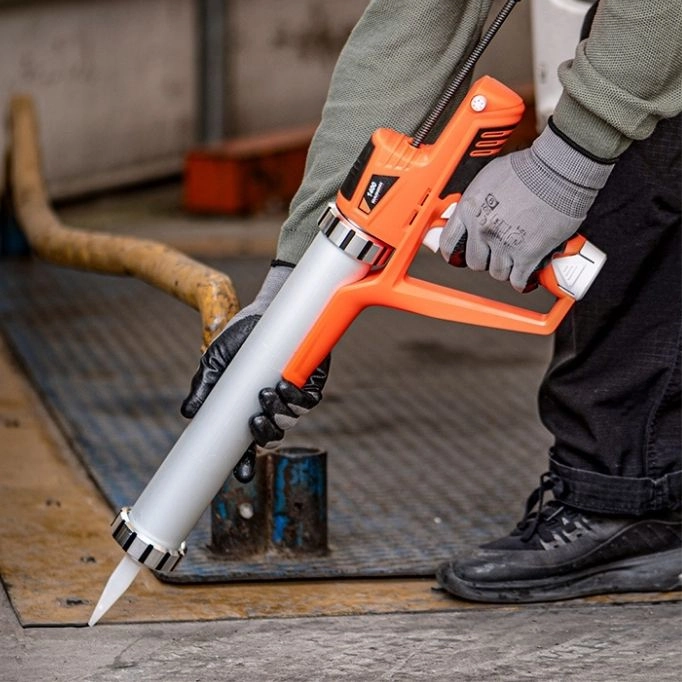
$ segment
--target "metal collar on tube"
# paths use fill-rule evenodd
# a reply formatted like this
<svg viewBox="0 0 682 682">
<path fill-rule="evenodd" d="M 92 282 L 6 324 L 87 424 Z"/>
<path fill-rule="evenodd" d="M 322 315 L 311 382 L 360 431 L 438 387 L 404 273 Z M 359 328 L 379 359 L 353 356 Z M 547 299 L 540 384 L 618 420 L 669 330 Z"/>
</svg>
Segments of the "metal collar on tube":
<svg viewBox="0 0 682 682">
<path fill-rule="evenodd" d="M 164 548 L 150 541 L 142 536 L 133 528 L 128 515 L 130 508 L 125 507 L 121 510 L 112 523 L 113 530 L 112 535 L 121 547 L 132 557 L 144 565 L 153 570 L 168 572 L 174 570 L 185 554 L 186 547 L 184 542 L 176 549 Z"/>
<path fill-rule="evenodd" d="M 321 232 L 334 244 L 357 260 L 372 266 L 380 265 L 385 260 L 391 249 L 386 244 L 363 231 L 342 215 L 336 205 L 332 203 L 326 209 L 318 222 Z"/>
</svg>

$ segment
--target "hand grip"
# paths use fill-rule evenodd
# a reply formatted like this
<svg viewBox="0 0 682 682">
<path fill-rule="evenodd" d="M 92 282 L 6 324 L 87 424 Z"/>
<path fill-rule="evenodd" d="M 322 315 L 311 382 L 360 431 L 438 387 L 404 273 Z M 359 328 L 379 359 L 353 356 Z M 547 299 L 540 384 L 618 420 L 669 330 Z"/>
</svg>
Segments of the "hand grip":
<svg viewBox="0 0 682 682">
<path fill-rule="evenodd" d="M 606 261 L 606 254 L 580 235 L 576 235 L 544 260 L 534 272 L 524 292 L 532 291 L 540 284 L 558 297 L 569 296 L 575 300 L 581 300 L 589 289 Z M 457 267 L 465 267 L 466 233 L 458 242 L 448 262 Z M 439 242 L 443 227 L 438 226 L 429 229 L 423 240 L 422 244 L 435 253 L 439 250 Z"/>
<path fill-rule="evenodd" d="M 368 306 L 385 306 L 446 320 L 519 332 L 545 335 L 553 333 L 576 299 L 582 296 L 604 260 L 582 251 L 586 241 L 580 236 L 569 242 L 563 254 L 574 258 L 567 263 L 554 257 L 551 264 L 540 273 L 540 282 L 558 298 L 551 309 L 544 313 L 487 299 L 409 276 L 408 271 L 424 239 L 438 250 L 438 240 L 429 228 L 445 224 L 448 211 L 483 163 L 498 153 L 522 116 L 524 106 L 520 97 L 495 80 L 485 76 L 477 81 L 433 144 L 413 145 L 410 138 L 392 129 L 378 129 L 373 134 L 337 195 L 336 212 L 349 227 L 369 235 L 386 249 L 386 259 L 360 280 L 340 287 L 334 294 L 286 366 L 283 375 L 300 387 L 329 352 L 355 317 Z M 473 104 L 485 103 L 482 108 Z"/>
<path fill-rule="evenodd" d="M 556 252 L 549 257 L 549 263 L 538 271 L 538 282 L 557 297 L 568 296 L 577 301 L 581 300 L 587 292 L 604 265 L 607 257 L 605 253 L 581 235 L 576 235 L 567 242 L 560 251 Z"/>
</svg>

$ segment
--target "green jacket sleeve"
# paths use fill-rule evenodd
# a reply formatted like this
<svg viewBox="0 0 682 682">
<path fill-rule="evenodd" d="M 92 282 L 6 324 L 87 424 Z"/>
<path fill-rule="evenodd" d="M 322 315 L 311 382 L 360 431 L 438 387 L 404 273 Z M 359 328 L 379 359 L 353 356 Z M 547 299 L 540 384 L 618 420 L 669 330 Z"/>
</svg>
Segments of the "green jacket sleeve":
<svg viewBox="0 0 682 682">
<path fill-rule="evenodd" d="M 671 117 L 682 111 L 682 3 L 678 0 L 600 0 L 589 37 L 579 44 L 574 59 L 560 65 L 559 75 L 564 91 L 552 117 L 558 128 L 581 147 L 601 159 L 616 159 L 634 140 L 648 138 L 660 119 Z"/>
<path fill-rule="evenodd" d="M 281 230 L 277 253 L 278 260 L 297 263 L 317 232 L 317 221 L 326 204 L 331 201 L 357 156 L 376 127 L 389 127 L 411 134 L 439 95 L 458 64 L 473 49 L 493 0 L 372 0 L 351 34 L 336 64 L 320 124 L 310 147 L 303 181 L 291 204 L 289 216 Z"/>
</svg>

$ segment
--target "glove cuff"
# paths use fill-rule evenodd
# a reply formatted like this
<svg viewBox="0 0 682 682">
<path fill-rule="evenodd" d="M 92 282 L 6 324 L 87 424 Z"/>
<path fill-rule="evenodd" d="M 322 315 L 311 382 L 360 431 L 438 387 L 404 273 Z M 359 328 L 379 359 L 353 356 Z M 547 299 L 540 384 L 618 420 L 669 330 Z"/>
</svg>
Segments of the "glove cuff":
<svg viewBox="0 0 682 682">
<path fill-rule="evenodd" d="M 248 307 L 251 314 L 255 314 L 262 315 L 275 297 L 292 271 L 294 267 L 281 263 L 271 266 L 255 299 Z"/>
<path fill-rule="evenodd" d="M 536 139 L 533 143 L 531 149 L 537 159 L 566 180 L 576 185 L 593 190 L 598 190 L 604 187 L 614 166 L 613 162 L 597 160 L 588 156 L 569 143 L 561 136 L 555 132 L 552 125 L 548 125 Z"/>
<path fill-rule="evenodd" d="M 293 265 L 287 264 L 281 261 L 277 262 L 273 261 L 272 265 L 268 271 L 259 291 L 253 302 L 243 308 L 232 317 L 225 329 L 242 319 L 251 316 L 262 316 L 267 308 L 279 291 L 293 269 Z"/>
</svg>

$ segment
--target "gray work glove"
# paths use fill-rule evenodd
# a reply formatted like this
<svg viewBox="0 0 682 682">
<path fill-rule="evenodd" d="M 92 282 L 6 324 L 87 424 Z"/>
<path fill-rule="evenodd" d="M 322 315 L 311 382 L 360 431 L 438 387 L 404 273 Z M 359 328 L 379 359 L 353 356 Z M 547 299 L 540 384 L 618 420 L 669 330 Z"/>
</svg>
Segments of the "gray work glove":
<svg viewBox="0 0 682 682">
<path fill-rule="evenodd" d="M 221 333 L 211 344 L 202 357 L 198 368 L 191 382 L 191 389 L 181 406 L 183 416 L 190 418 L 194 416 L 284 283 L 293 269 L 292 265 L 275 262 L 269 270 L 258 294 L 252 303 L 240 310 L 229 322 Z M 255 442 L 262 446 L 270 446 L 283 438 L 285 431 L 293 426 L 301 415 L 307 412 L 320 402 L 323 388 L 327 378 L 329 363 L 329 357 L 313 373 L 307 383 L 301 388 L 283 379 L 274 387 L 264 387 L 259 393 L 259 401 L 262 412 L 251 417 L 249 427 Z M 251 446 L 235 468 L 234 474 L 241 482 L 248 482 L 255 472 L 255 447 Z"/>
<path fill-rule="evenodd" d="M 509 281 L 516 290 L 523 291 L 534 271 L 545 258 L 576 233 L 599 191 L 606 183 L 614 164 L 591 159 L 566 142 L 549 124 L 528 149 L 511 153 L 493 160 L 479 172 L 467 188 L 441 234 L 440 249 L 444 259 L 455 264 L 465 243 L 466 266 L 474 270 L 488 270 L 495 279 Z"/>
</svg>

